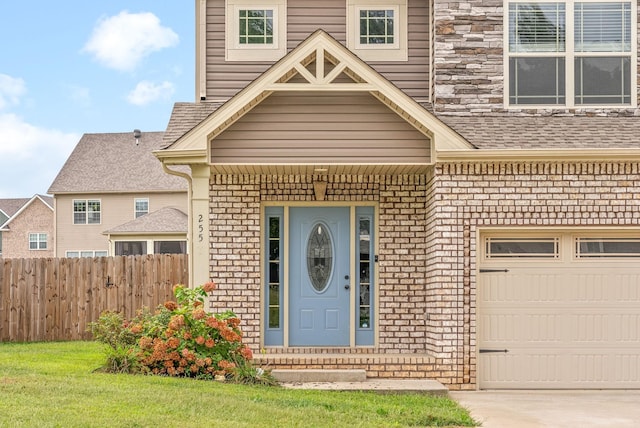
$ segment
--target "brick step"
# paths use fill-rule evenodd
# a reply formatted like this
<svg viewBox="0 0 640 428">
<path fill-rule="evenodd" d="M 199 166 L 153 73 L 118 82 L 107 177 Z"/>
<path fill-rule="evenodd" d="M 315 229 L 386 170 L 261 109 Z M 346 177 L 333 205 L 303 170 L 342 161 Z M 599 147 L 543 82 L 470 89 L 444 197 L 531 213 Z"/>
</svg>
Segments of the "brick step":
<svg viewBox="0 0 640 428">
<path fill-rule="evenodd" d="M 339 353 L 320 353 L 316 354 L 304 353 L 267 353 L 254 356 L 254 363 L 264 366 L 274 371 L 278 370 L 297 371 L 328 371 L 333 370 L 337 373 L 352 371 L 364 372 L 365 378 L 425 379 L 430 378 L 438 378 L 441 374 L 437 369 L 435 358 L 426 354 L 407 354 L 357 353 L 353 354 Z"/>
</svg>

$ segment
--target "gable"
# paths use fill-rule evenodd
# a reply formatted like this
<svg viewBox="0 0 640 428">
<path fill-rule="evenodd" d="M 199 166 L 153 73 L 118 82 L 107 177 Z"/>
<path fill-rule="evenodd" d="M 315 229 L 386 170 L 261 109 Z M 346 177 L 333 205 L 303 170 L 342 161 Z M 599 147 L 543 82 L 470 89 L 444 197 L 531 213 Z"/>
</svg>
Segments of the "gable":
<svg viewBox="0 0 640 428">
<path fill-rule="evenodd" d="M 468 149 L 472 146 L 438 119 L 388 81 L 323 31 L 317 31 L 300 45 L 234 97 L 212 113 L 165 150 L 154 153 L 166 163 L 180 163 L 180 157 L 184 163 L 210 161 L 208 154 L 210 144 L 233 125 L 276 93 L 289 93 L 292 98 L 302 99 L 299 92 L 333 94 L 331 100 L 336 108 L 356 92 L 368 97 L 424 136 L 419 139 L 429 146 L 428 150 L 422 150 L 420 156 L 429 158 L 435 146 L 450 149 Z M 318 162 L 325 161 L 319 157 Z"/>
<path fill-rule="evenodd" d="M 211 165 L 232 164 L 303 164 L 307 163 L 322 164 L 400 164 L 425 165 L 431 162 L 430 139 L 413 127 L 367 92 L 347 92 L 298 91 L 274 93 L 211 141 Z"/>
</svg>

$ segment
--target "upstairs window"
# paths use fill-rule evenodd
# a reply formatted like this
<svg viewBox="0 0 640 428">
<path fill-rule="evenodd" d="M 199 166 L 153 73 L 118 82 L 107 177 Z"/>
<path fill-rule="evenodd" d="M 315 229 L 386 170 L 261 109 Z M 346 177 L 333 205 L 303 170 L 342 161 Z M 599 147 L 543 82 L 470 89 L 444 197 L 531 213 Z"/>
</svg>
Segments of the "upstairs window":
<svg viewBox="0 0 640 428">
<path fill-rule="evenodd" d="M 253 0 L 226 0 L 226 61 L 276 61 L 286 54 L 286 0 L 273 0 L 266 3 L 257 2 Z"/>
<path fill-rule="evenodd" d="M 141 217 L 149 212 L 149 199 L 147 198 L 138 198 L 134 200 L 135 218 Z"/>
<path fill-rule="evenodd" d="M 347 0 L 347 37 L 348 47 L 362 59 L 366 61 L 408 61 L 407 36 L 407 0 Z"/>
<path fill-rule="evenodd" d="M 273 29 L 274 19 L 274 9 L 268 9 L 254 10 L 250 9 L 239 9 L 239 43 L 242 45 L 254 44 L 269 45 L 273 45 L 274 27 Z"/>
<path fill-rule="evenodd" d="M 636 5 L 629 1 L 578 2 L 570 0 L 565 2 L 508 2 L 508 45 L 505 50 L 506 54 L 509 105 L 576 106 L 630 106 L 636 103 L 636 84 L 631 71 L 635 70 L 636 56 L 635 24 Z"/>
<path fill-rule="evenodd" d="M 29 233 L 29 250 L 47 250 L 47 233 Z"/>
<path fill-rule="evenodd" d="M 73 200 L 73 224 L 101 224 L 101 204 L 100 200 Z"/>
<path fill-rule="evenodd" d="M 360 47 L 367 45 L 396 45 L 397 39 L 395 36 L 395 22 L 397 14 L 397 8 L 392 9 L 359 9 L 359 43 Z"/>
</svg>

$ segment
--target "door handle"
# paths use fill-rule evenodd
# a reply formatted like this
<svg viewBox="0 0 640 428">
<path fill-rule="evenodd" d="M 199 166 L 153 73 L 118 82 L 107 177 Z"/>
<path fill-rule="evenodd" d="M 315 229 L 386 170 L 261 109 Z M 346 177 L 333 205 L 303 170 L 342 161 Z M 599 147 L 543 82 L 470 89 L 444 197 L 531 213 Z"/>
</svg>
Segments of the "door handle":
<svg viewBox="0 0 640 428">
<path fill-rule="evenodd" d="M 350 284 L 349 286 L 348 284 L 344 286 L 345 291 L 346 290 L 349 290 L 350 288 Z"/>
<path fill-rule="evenodd" d="M 507 353 L 510 352 L 506 349 L 479 349 L 479 353 Z"/>
</svg>

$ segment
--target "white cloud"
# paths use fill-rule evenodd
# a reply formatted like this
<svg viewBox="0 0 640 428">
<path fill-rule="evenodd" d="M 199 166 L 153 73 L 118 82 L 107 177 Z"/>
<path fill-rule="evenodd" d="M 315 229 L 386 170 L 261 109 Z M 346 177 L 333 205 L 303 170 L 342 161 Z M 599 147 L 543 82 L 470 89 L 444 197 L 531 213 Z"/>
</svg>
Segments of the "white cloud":
<svg viewBox="0 0 640 428">
<path fill-rule="evenodd" d="M 5 74 L 0 74 L 0 110 L 11 104 L 19 104 L 19 99 L 26 91 L 26 86 L 24 80 L 20 78 L 15 78 Z"/>
<path fill-rule="evenodd" d="M 167 81 L 157 84 L 147 81 L 142 81 L 136 86 L 134 90 L 129 93 L 127 100 L 132 104 L 142 106 L 150 103 L 159 99 L 169 99 L 174 94 L 175 90 L 174 85 Z"/>
<path fill-rule="evenodd" d="M 172 29 L 162 26 L 157 16 L 150 12 L 140 13 L 130 13 L 126 10 L 117 15 L 99 20 L 83 50 L 93 54 L 98 61 L 108 67 L 124 71 L 130 71 L 135 69 L 143 58 L 156 51 L 177 45 L 179 41 L 179 37 Z"/>
<path fill-rule="evenodd" d="M 45 193 L 81 136 L 52 129 L 40 128 L 26 122 L 16 114 L 0 114 L 0 197 L 29 197 L 36 193 Z"/>
</svg>

